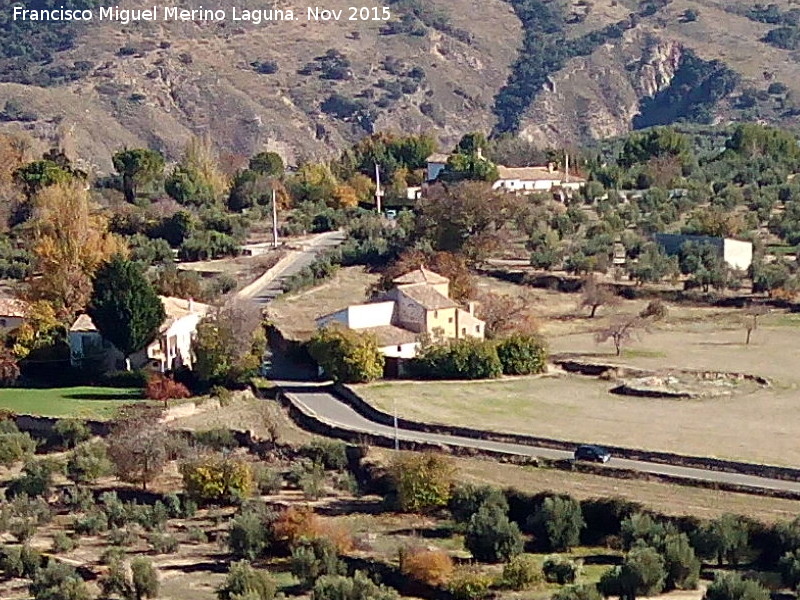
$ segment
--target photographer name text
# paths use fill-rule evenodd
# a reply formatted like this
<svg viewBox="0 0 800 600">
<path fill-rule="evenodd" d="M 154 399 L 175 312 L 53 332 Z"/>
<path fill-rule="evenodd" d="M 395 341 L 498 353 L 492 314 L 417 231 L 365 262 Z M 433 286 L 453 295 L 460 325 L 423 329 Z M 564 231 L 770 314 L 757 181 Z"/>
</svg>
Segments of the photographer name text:
<svg viewBox="0 0 800 600">
<path fill-rule="evenodd" d="M 262 23 L 276 21 L 299 21 L 304 19 L 311 22 L 346 21 L 386 21 L 392 18 L 388 7 L 350 7 L 336 10 L 319 7 L 308 7 L 305 12 L 288 9 L 249 9 L 233 7 L 226 9 L 206 9 L 201 6 L 190 9 L 173 6 L 155 6 L 145 9 L 123 9 L 116 6 L 81 10 L 59 8 L 40 10 L 28 9 L 21 5 L 14 5 L 10 10 L 13 21 L 57 22 L 90 21 L 110 21 L 126 25 L 137 22 L 173 22 L 228 21 L 246 22 L 258 25 Z"/>
</svg>

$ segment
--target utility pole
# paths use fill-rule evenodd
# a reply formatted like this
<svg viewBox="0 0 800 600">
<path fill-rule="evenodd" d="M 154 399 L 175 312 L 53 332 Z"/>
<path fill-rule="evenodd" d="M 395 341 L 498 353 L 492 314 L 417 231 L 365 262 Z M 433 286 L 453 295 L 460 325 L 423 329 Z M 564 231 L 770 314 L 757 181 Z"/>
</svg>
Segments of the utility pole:
<svg viewBox="0 0 800 600">
<path fill-rule="evenodd" d="M 376 190 L 375 195 L 376 199 L 377 211 L 380 215 L 382 208 L 382 201 L 383 192 L 381 188 L 380 177 L 380 173 L 378 164 L 376 162 L 375 167 Z"/>
<path fill-rule="evenodd" d="M 565 182 L 568 183 L 569 181 L 569 154 L 565 152 Z"/>
<path fill-rule="evenodd" d="M 278 231 L 277 208 L 276 193 L 274 187 L 272 190 L 272 215 L 273 237 L 273 241 L 272 245 L 274 249 L 278 247 Z"/>
</svg>

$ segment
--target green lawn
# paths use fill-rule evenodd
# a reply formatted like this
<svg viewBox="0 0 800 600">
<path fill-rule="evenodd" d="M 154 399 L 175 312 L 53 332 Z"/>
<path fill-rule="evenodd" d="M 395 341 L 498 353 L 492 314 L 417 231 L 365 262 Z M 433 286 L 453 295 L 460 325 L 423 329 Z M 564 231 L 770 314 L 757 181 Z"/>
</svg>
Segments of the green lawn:
<svg viewBox="0 0 800 600">
<path fill-rule="evenodd" d="M 112 418 L 120 407 L 133 401 L 141 398 L 141 390 L 128 388 L 94 387 L 83 386 L 81 387 L 53 388 L 44 389 L 14 388 L 0 389 L 0 410 L 7 410 L 17 414 L 56 417 L 78 417 L 86 419 L 106 420 Z"/>
</svg>

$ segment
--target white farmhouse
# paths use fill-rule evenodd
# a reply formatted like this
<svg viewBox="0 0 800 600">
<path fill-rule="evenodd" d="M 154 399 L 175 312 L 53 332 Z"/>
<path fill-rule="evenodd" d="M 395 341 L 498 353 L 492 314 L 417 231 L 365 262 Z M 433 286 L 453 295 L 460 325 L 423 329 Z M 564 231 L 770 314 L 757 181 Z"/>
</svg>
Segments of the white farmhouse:
<svg viewBox="0 0 800 600">
<path fill-rule="evenodd" d="M 147 368 L 163 372 L 185 366 L 191 368 L 194 361 L 192 347 L 198 323 L 212 309 L 209 305 L 181 298 L 160 296 L 167 317 L 160 327 L 156 338 L 146 348 L 130 357 L 130 368 Z M 88 315 L 83 314 L 78 317 L 69 330 L 68 338 L 73 366 L 85 366 L 89 363 L 97 365 L 99 370 L 118 370 L 126 367 L 124 356 L 113 344 L 103 338 Z"/>
<path fill-rule="evenodd" d="M 395 279 L 393 288 L 377 301 L 348 307 L 317 319 L 317 327 L 324 327 L 333 323 L 338 323 L 349 329 L 370 333 L 375 336 L 381 353 L 387 358 L 387 373 L 393 375 L 401 373 L 402 360 L 414 358 L 419 350 L 421 337 L 426 337 L 433 340 L 461 339 L 470 337 L 483 338 L 485 334 L 485 323 L 475 316 L 475 304 L 470 302 L 465 309 L 449 297 L 449 279 L 422 267 Z"/>
<path fill-rule="evenodd" d="M 547 166 L 539 166 L 514 168 L 497 165 L 499 178 L 493 183 L 493 189 L 516 193 L 526 193 L 549 192 L 558 189 L 576 191 L 585 186 L 587 180 L 556 169 L 554 164 L 551 163 Z"/>
<path fill-rule="evenodd" d="M 676 256 L 680 254 L 681 248 L 687 242 L 710 245 L 716 248 L 725 263 L 733 269 L 745 271 L 751 266 L 753 257 L 753 247 L 752 242 L 720 237 L 693 235 L 656 233 L 653 240 L 663 248 L 664 252 L 669 256 Z"/>
</svg>

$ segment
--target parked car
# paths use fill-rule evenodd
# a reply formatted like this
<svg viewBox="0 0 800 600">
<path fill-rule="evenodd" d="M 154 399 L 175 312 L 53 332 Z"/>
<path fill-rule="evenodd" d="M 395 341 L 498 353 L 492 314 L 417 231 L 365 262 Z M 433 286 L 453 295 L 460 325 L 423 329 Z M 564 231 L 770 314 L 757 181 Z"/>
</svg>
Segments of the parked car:
<svg viewBox="0 0 800 600">
<path fill-rule="evenodd" d="M 595 445 L 581 445 L 575 450 L 574 457 L 576 461 L 580 460 L 605 463 L 609 461 L 611 457 L 611 453 L 605 448 Z"/>
</svg>

